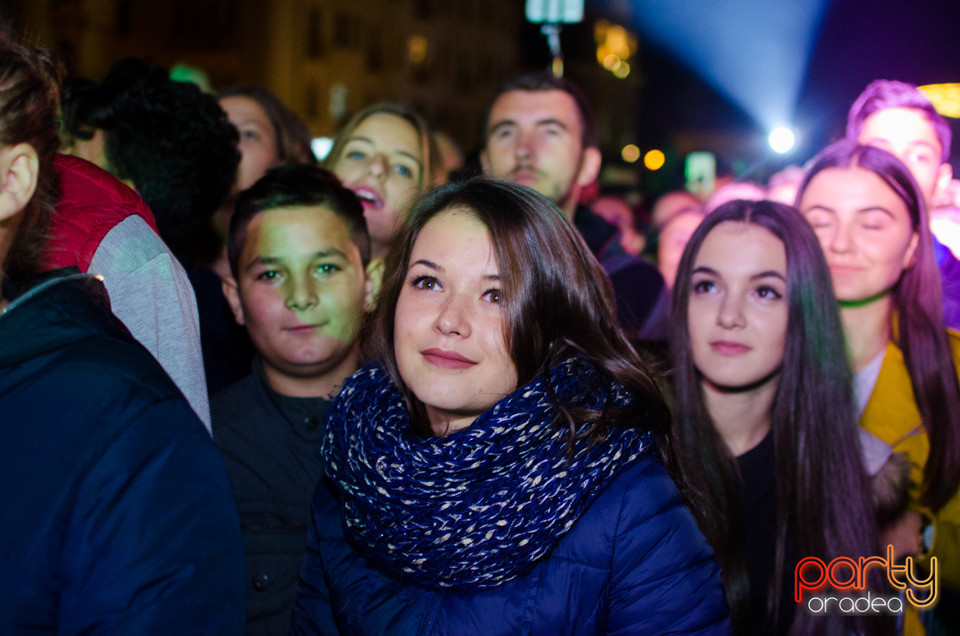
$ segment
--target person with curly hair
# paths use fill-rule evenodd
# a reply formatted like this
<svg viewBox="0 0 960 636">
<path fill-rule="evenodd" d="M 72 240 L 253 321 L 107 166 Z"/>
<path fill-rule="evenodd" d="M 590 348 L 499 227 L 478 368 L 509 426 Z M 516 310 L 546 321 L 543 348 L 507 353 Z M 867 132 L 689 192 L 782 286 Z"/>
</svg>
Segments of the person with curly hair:
<svg viewBox="0 0 960 636">
<path fill-rule="evenodd" d="M 237 354 L 237 339 L 215 277 L 190 266 L 195 259 L 189 247 L 210 236 L 209 218 L 229 188 L 237 161 L 236 136 L 213 97 L 201 94 L 195 86 L 168 81 L 164 72 L 134 58 L 116 63 L 101 86 L 85 80 L 66 84 L 62 108 L 62 150 L 77 156 L 57 156 L 55 164 L 62 193 L 50 229 L 50 243 L 42 270 L 71 266 L 102 276 L 110 295 L 113 311 L 168 372 L 209 429 L 210 420 L 203 351 L 211 350 L 210 359 Z M 101 168 L 124 180 L 136 193 Z"/>
<path fill-rule="evenodd" d="M 213 229 L 211 219 L 232 189 L 240 159 L 237 132 L 214 96 L 202 93 L 196 85 L 169 80 L 166 71 L 133 57 L 116 61 L 99 87 L 82 92 L 78 98 L 82 103 L 72 110 L 75 128 L 82 126 L 103 131 L 104 167 L 136 190 L 152 210 L 159 234 L 185 268 L 196 295 L 207 389 L 213 393 L 248 373 L 251 353 L 245 334 L 236 327 L 221 291 L 220 278 L 210 268 L 220 252 L 221 239 Z"/>
</svg>

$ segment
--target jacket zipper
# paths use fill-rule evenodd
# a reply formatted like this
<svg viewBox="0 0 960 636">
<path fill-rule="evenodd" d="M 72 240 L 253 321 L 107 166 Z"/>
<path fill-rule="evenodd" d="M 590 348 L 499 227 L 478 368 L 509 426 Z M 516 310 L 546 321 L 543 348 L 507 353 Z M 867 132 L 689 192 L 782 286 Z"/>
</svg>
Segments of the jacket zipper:
<svg viewBox="0 0 960 636">
<path fill-rule="evenodd" d="M 427 636 L 433 632 L 435 628 L 440 606 L 442 599 L 441 593 L 437 592 L 432 592 L 428 606 L 421 623 L 418 633 L 423 636 Z"/>
</svg>

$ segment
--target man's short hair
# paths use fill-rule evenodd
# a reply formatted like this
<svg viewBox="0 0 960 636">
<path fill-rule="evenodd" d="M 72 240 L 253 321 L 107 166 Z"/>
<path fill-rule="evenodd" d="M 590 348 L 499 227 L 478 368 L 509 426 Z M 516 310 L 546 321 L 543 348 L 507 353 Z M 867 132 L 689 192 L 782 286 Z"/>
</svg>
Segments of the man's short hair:
<svg viewBox="0 0 960 636">
<path fill-rule="evenodd" d="M 937 111 L 930 101 L 915 85 L 895 80 L 875 80 L 868 85 L 852 105 L 848 114 L 846 136 L 851 139 L 857 139 L 866 119 L 871 115 L 879 111 L 894 108 L 907 108 L 921 111 L 933 127 L 941 146 L 941 163 L 945 163 L 949 160 L 952 135 L 951 129 L 945 118 Z"/>
<path fill-rule="evenodd" d="M 354 193 L 342 185 L 335 175 L 327 170 L 307 164 L 296 164 L 277 167 L 267 171 L 255 184 L 239 195 L 230 224 L 228 238 L 228 257 L 232 275 L 236 278 L 238 274 L 239 260 L 246 239 L 247 229 L 254 217 L 265 211 L 281 208 L 305 206 L 321 206 L 331 211 L 344 222 L 348 229 L 351 240 L 359 249 L 362 262 L 365 267 L 371 258 L 370 240 L 362 205 Z"/>
<path fill-rule="evenodd" d="M 513 91 L 524 91 L 539 92 L 555 90 L 565 92 L 573 98 L 578 110 L 581 126 L 581 143 L 583 148 L 597 147 L 598 143 L 595 120 L 592 109 L 586 97 L 579 87 L 565 78 L 558 77 L 549 72 L 538 72 L 514 78 L 503 84 L 491 101 L 486 113 L 483 128 L 483 136 L 482 147 L 486 148 L 490 121 L 490 114 L 495 103 L 500 96 Z"/>
</svg>

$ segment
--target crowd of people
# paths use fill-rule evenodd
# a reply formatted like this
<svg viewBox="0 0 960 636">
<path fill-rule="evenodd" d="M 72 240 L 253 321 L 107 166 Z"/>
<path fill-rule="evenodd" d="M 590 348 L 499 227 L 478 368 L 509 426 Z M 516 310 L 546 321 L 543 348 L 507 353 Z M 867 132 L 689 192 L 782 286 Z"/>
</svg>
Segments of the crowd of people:
<svg viewBox="0 0 960 636">
<path fill-rule="evenodd" d="M 916 86 L 878 79 L 852 105 L 845 137 L 763 185 L 733 181 L 703 200 L 684 190 L 660 196 L 645 227 L 621 199 L 594 196 L 602 160 L 589 100 L 571 81 L 544 72 L 513 78 L 492 97 L 484 123 L 477 176 L 451 168 L 450 143 L 420 115 L 396 103 L 372 104 L 346 120 L 322 163 L 312 155 L 308 127 L 269 90 L 240 84 L 210 95 L 138 59 L 119 60 L 101 83 L 63 79 L 64 69 L 50 53 L 0 33 L 0 469 L 1 630 L 5 633 L 398 634 L 947 634 L 960 632 L 960 333 L 960 266 L 949 230 L 935 237 L 933 219 L 949 228 L 956 185 L 950 166 L 950 128 Z M 809 589 L 882 598 L 888 611 L 811 610 Z M 803 563 L 828 562 L 833 589 L 805 578 Z M 884 573 L 897 566 L 928 593 Z"/>
</svg>

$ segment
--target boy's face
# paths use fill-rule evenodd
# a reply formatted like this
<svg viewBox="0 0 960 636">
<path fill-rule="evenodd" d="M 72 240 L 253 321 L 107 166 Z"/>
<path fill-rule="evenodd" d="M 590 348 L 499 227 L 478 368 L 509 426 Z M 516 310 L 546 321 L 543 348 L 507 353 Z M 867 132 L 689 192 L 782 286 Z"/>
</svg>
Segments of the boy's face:
<svg viewBox="0 0 960 636">
<path fill-rule="evenodd" d="M 918 109 L 895 107 L 880 110 L 869 115 L 864 121 L 857 140 L 862 144 L 879 147 L 898 157 L 912 173 L 917 182 L 928 205 L 936 194 L 946 187 L 952 176 L 952 169 L 949 163 L 941 163 L 942 147 L 936 131 L 924 113 Z"/>
<path fill-rule="evenodd" d="M 251 220 L 238 262 L 237 280 L 225 280 L 224 289 L 238 323 L 245 325 L 272 387 L 283 395 L 295 392 L 285 388 L 303 379 L 328 378 L 337 383 L 355 371 L 359 346 L 357 337 L 363 313 L 370 303 L 371 285 L 362 263 L 359 248 L 352 242 L 346 223 L 333 212 L 323 206 L 300 206 L 266 210 Z"/>
</svg>

